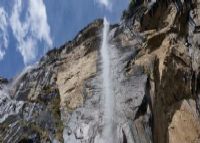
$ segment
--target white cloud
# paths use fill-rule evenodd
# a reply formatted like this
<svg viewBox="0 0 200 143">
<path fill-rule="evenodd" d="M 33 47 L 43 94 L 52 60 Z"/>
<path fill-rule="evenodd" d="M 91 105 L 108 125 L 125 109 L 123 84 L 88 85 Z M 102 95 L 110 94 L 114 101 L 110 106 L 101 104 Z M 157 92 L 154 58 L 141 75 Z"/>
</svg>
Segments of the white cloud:
<svg viewBox="0 0 200 143">
<path fill-rule="evenodd" d="M 113 0 L 96 0 L 98 3 L 104 6 L 109 10 L 113 9 L 112 8 L 112 4 L 111 1 Z"/>
<path fill-rule="evenodd" d="M 53 43 L 50 34 L 50 26 L 48 25 L 47 18 L 46 8 L 44 3 L 43 0 L 29 0 L 28 3 L 28 7 L 26 11 L 25 19 L 23 22 L 21 19 L 22 11 L 23 10 L 22 0 L 15 0 L 15 2 L 10 19 L 10 25 L 12 29 L 13 33 L 13 34 L 17 40 L 18 44 L 18 49 L 22 56 L 25 64 L 28 64 L 35 60 L 36 56 L 37 58 L 38 44 L 40 42 L 44 42 L 48 47 L 52 47 Z"/>
<path fill-rule="evenodd" d="M 42 40 L 42 39 L 46 41 L 49 46 L 52 46 L 52 41 L 50 35 L 50 26 L 48 24 L 47 19 L 46 8 L 44 2 L 43 4 L 43 0 L 30 0 L 30 6 L 29 10 L 30 18 L 31 25 L 32 23 L 31 29 L 34 35 L 37 35 L 40 40 Z"/>
<path fill-rule="evenodd" d="M 1 40 L 0 45 L 0 59 L 1 61 L 4 57 L 5 56 L 6 50 L 8 46 L 8 41 L 7 26 L 8 28 L 7 14 L 4 9 L 5 8 L 0 7 L 0 42 Z"/>
</svg>

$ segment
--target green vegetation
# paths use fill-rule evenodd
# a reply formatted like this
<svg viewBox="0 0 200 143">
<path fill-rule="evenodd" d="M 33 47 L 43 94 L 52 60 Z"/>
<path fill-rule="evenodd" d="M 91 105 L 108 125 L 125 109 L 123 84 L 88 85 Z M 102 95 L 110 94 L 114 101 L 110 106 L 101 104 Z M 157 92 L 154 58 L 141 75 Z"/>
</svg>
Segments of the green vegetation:
<svg viewBox="0 0 200 143">
<path fill-rule="evenodd" d="M 128 10 L 128 11 L 132 11 L 136 6 L 136 0 L 131 0 Z"/>
<path fill-rule="evenodd" d="M 61 120 L 60 104 L 60 96 L 59 91 L 58 89 L 54 89 L 54 91 L 57 95 L 48 105 L 48 109 L 50 110 L 52 114 L 54 119 L 54 123 L 56 128 L 56 139 L 62 142 L 63 142 L 63 137 L 62 135 L 64 127 L 63 122 Z"/>
<path fill-rule="evenodd" d="M 134 7 L 136 4 L 136 0 L 131 0 L 131 1 L 130 5 Z"/>
<path fill-rule="evenodd" d="M 46 93 L 51 93 L 52 91 L 52 89 L 50 85 L 47 85 L 43 87 L 43 91 Z"/>
<path fill-rule="evenodd" d="M 135 9 L 138 5 L 138 4 L 137 0 L 131 0 L 129 6 L 127 10 L 123 12 L 123 18 L 128 19 L 133 15 Z M 141 0 L 141 1 L 142 1 L 143 0 Z"/>
<path fill-rule="evenodd" d="M 56 139 L 60 141 L 61 142 L 63 142 L 63 138 L 62 135 L 64 127 L 63 122 L 61 120 L 60 103 L 60 95 L 59 91 L 56 87 L 49 85 L 45 85 L 44 87 L 43 85 L 42 91 L 42 95 L 44 95 L 40 98 L 40 102 L 42 103 L 46 103 L 44 104 L 47 105 L 47 109 L 50 111 L 52 118 L 53 116 L 53 120 L 55 127 L 56 132 L 55 135 Z M 49 96 L 51 97 L 48 97 Z"/>
</svg>

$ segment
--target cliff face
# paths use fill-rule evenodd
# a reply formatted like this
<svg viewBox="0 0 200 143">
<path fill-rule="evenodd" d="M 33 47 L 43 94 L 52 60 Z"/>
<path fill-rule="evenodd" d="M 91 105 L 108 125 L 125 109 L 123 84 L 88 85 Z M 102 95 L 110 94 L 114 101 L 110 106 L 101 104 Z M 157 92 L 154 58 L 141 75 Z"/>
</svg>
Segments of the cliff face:
<svg viewBox="0 0 200 143">
<path fill-rule="evenodd" d="M 200 41 L 200 0 L 187 1 L 175 0 L 159 0 L 154 3 L 142 2 L 130 5 L 129 9 L 123 14 L 123 18 L 119 25 L 112 25 L 109 32 L 111 75 L 113 85 L 115 101 L 115 108 L 113 120 L 114 124 L 113 129 L 114 143 L 200 143 L 200 100 L 200 76 L 199 72 L 200 60 Z M 62 46 L 47 53 L 36 65 L 27 68 L 17 77 L 10 82 L 0 77 L 0 142 L 10 143 L 27 142 L 50 142 L 85 143 L 97 143 L 102 134 L 102 129 L 105 125 L 102 121 L 103 112 L 102 77 L 102 65 L 100 53 L 101 37 L 103 24 L 102 20 L 96 20 L 85 28 L 76 36 L 74 40 L 67 43 Z"/>
</svg>

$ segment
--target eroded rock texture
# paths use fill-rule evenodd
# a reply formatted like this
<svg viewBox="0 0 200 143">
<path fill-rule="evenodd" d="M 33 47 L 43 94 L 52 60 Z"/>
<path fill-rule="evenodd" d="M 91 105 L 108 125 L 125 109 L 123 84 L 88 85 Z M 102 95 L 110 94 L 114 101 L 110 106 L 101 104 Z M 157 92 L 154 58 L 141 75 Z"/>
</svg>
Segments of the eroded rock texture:
<svg viewBox="0 0 200 143">
<path fill-rule="evenodd" d="M 112 25 L 109 32 L 111 75 L 115 107 L 113 121 L 113 134 L 115 143 L 200 143 L 200 137 L 200 65 L 200 0 L 157 0 L 157 2 L 148 2 L 144 0 L 134 3 L 132 2 L 129 7 L 124 13 L 120 24 Z M 71 41 L 58 48 L 48 52 L 36 65 L 27 68 L 18 76 L 14 79 L 9 81 L 0 77 L 0 142 L 7 143 L 19 143 L 30 142 L 39 143 L 54 142 L 77 143 L 98 143 L 102 135 L 102 130 L 106 125 L 103 121 L 104 112 L 103 107 L 102 82 L 102 64 L 100 52 L 103 22 L 102 20 L 96 20 L 85 28 Z"/>
</svg>

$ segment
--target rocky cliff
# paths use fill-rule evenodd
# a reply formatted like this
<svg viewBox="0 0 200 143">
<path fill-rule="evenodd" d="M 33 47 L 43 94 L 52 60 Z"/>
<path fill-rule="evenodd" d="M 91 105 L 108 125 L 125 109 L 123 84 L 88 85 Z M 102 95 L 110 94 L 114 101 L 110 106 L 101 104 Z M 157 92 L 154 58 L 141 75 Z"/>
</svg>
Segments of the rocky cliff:
<svg viewBox="0 0 200 143">
<path fill-rule="evenodd" d="M 109 32 L 111 75 L 113 86 L 115 108 L 113 120 L 113 133 L 115 143 L 200 143 L 200 71 L 200 0 L 157 0 L 157 2 L 149 2 L 145 1 L 132 2 L 129 7 L 123 14 L 120 24 L 112 25 Z M 81 31 L 73 40 L 68 42 L 59 48 L 50 51 L 35 65 L 27 68 L 19 75 L 15 78 L 9 81 L 0 77 L 0 142 L 5 143 L 45 143 L 50 142 L 81 143 L 98 143 L 102 133 L 102 129 L 105 125 L 102 121 L 103 112 L 102 108 L 103 104 L 102 93 L 102 64 L 100 52 L 103 22 L 102 20 L 96 20 Z"/>
</svg>

